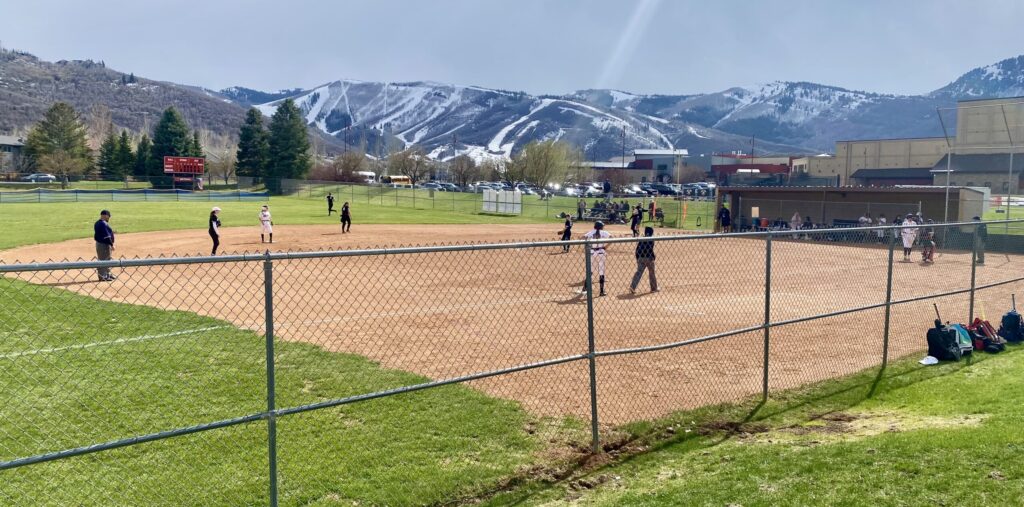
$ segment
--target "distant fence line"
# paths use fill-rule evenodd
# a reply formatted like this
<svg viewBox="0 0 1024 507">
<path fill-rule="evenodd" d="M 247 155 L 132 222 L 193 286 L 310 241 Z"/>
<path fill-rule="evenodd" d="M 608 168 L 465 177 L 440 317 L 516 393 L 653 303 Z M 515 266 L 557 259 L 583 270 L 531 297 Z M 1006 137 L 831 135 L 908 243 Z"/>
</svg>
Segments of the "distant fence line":
<svg viewBox="0 0 1024 507">
<path fill-rule="evenodd" d="M 202 191 L 196 192 L 185 190 L 160 190 L 148 189 L 126 190 L 113 189 L 109 190 L 87 190 L 77 189 L 63 190 L 36 189 L 25 191 L 0 192 L 0 204 L 13 203 L 50 203 L 73 202 L 133 202 L 214 201 L 236 200 L 241 201 L 254 201 L 265 200 L 271 195 L 267 192 L 231 191 Z"/>
</svg>

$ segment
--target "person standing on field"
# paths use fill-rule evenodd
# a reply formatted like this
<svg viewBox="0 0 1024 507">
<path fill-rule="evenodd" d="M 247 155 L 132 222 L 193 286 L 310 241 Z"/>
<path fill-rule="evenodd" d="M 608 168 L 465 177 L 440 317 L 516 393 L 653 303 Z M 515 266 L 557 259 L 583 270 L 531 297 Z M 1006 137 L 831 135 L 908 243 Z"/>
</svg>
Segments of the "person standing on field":
<svg viewBox="0 0 1024 507">
<path fill-rule="evenodd" d="M 564 226 L 561 237 L 562 241 L 570 241 L 571 237 L 573 224 L 571 215 L 566 214 L 565 219 Z M 569 245 L 563 245 L 563 252 L 569 252 Z"/>
<path fill-rule="evenodd" d="M 220 243 L 219 238 L 219 229 L 221 226 L 221 222 L 219 218 L 219 212 L 222 210 L 218 207 L 213 207 L 209 217 L 209 227 L 208 231 L 213 243 L 211 255 L 216 255 Z"/>
<path fill-rule="evenodd" d="M 639 236 L 639 227 L 642 220 L 642 215 L 640 211 L 636 209 L 634 209 L 631 215 L 630 223 L 630 227 L 634 238 Z"/>
<path fill-rule="evenodd" d="M 637 262 L 637 270 L 633 277 L 630 288 L 630 293 L 635 294 L 645 269 L 649 274 L 649 282 L 652 293 L 658 292 L 657 283 L 655 272 L 655 265 L 654 240 L 640 240 L 636 246 L 635 255 Z M 644 237 L 652 237 L 654 234 L 654 228 L 649 226 L 644 229 Z"/>
<path fill-rule="evenodd" d="M 981 222 L 980 216 L 974 216 L 971 221 L 979 222 L 975 229 L 974 242 L 975 242 L 976 258 L 975 263 L 978 265 L 984 265 L 985 261 L 985 249 L 988 238 L 987 224 Z"/>
<path fill-rule="evenodd" d="M 265 235 L 269 235 L 269 242 L 273 244 L 273 226 L 271 214 L 268 205 L 263 205 L 259 215 L 259 219 L 261 227 L 261 243 L 265 243 Z"/>
<path fill-rule="evenodd" d="M 329 216 L 333 213 L 334 209 L 334 201 L 335 199 L 332 193 L 329 192 L 326 197 L 328 208 L 328 214 Z"/>
<path fill-rule="evenodd" d="M 603 243 L 591 243 L 589 245 L 591 252 L 592 274 L 595 273 L 599 276 L 599 285 L 600 289 L 599 296 L 605 296 L 605 272 L 606 250 L 607 244 Z M 604 230 L 604 223 L 601 221 L 596 221 L 593 229 L 584 235 L 584 239 L 589 240 L 598 240 L 610 238 L 610 234 Z M 585 281 L 583 289 L 579 290 L 581 294 L 586 292 L 588 288 Z"/>
<path fill-rule="evenodd" d="M 918 229 L 912 226 L 916 225 L 912 215 L 908 215 L 902 224 L 904 228 L 899 231 L 902 239 L 904 257 L 902 262 L 911 262 L 911 255 L 913 246 L 917 238 Z"/>
<path fill-rule="evenodd" d="M 718 213 L 718 218 L 721 230 L 721 232 L 726 233 L 731 232 L 731 214 L 728 208 L 723 206 Z"/>
<path fill-rule="evenodd" d="M 97 256 L 97 260 L 102 261 L 111 260 L 114 249 L 114 232 L 108 223 L 111 215 L 107 209 L 100 212 L 100 217 L 94 225 L 94 237 Z M 97 268 L 99 281 L 104 282 L 113 281 L 116 277 L 110 273 L 110 269 L 106 267 Z"/>
<path fill-rule="evenodd" d="M 586 210 L 586 203 L 583 197 L 580 197 L 577 203 L 577 220 L 583 220 L 583 217 Z"/>
<path fill-rule="evenodd" d="M 348 202 L 344 202 L 341 211 L 341 216 L 340 220 L 342 227 L 342 232 L 345 233 L 350 232 L 351 224 L 350 207 Z"/>
</svg>

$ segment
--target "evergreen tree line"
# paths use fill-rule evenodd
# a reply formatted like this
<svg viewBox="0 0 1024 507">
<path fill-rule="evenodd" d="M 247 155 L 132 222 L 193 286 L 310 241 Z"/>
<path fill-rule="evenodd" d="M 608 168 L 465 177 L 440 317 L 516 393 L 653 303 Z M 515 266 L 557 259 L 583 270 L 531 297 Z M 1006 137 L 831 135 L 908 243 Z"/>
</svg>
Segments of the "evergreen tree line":
<svg viewBox="0 0 1024 507">
<path fill-rule="evenodd" d="M 198 131 L 191 131 L 178 111 L 172 107 L 166 108 L 154 130 L 152 139 L 144 133 L 133 148 L 132 136 L 124 129 L 116 136 L 111 125 L 109 136 L 103 140 L 97 155 L 88 147 L 86 129 L 79 114 L 68 103 L 58 102 L 49 108 L 42 119 L 30 131 L 25 142 L 25 153 L 29 166 L 33 171 L 54 173 L 62 177 L 89 175 L 98 175 L 106 179 L 123 179 L 128 176 L 151 180 L 158 186 L 168 178 L 163 172 L 163 157 L 168 156 L 185 156 L 202 157 L 204 154 Z"/>
<path fill-rule="evenodd" d="M 271 119 L 268 127 L 264 127 L 262 113 L 254 108 L 250 108 L 239 131 L 239 141 L 236 160 L 236 172 L 238 176 L 262 179 L 267 189 L 274 193 L 281 193 L 281 179 L 301 179 L 307 175 L 312 165 L 310 146 L 305 119 L 301 111 L 291 99 L 286 99 L 278 107 Z"/>
</svg>

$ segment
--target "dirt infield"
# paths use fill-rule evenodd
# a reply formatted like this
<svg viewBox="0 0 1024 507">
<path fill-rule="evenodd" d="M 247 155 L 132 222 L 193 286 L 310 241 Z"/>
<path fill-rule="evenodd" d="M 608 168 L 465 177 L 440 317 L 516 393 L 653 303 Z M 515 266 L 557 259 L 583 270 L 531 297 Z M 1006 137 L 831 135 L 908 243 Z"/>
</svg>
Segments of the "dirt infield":
<svg viewBox="0 0 1024 507">
<path fill-rule="evenodd" d="M 282 261 L 274 263 L 275 334 L 284 339 L 314 343 L 329 350 L 363 355 L 382 365 L 441 379 L 588 352 L 587 301 L 576 293 L 584 276 L 584 254 L 578 247 L 567 253 L 551 247 Z M 594 338 L 598 350 L 655 345 L 761 324 L 764 318 L 765 240 L 719 237 L 657 243 L 659 293 L 648 293 L 646 276 L 636 296 L 627 291 L 635 266 L 631 245 L 614 245 L 607 254 L 608 297 L 594 299 Z M 741 398 L 759 392 L 762 380 L 764 333 L 759 331 L 670 350 L 600 358 L 597 362 L 600 421 L 618 423 L 661 416 L 672 411 Z M 114 283 L 93 283 L 95 273 L 83 271 L 21 277 L 36 283 L 45 283 L 103 299 L 198 312 L 256 330 L 263 329 L 262 264 L 250 263 L 125 269 Z M 771 315 L 774 322 L 885 301 L 887 249 L 879 245 L 855 246 L 786 238 L 773 241 Z M 878 365 L 882 350 L 883 311 L 879 309 L 772 329 L 770 386 L 784 389 Z M 546 225 L 357 226 L 352 234 L 342 235 L 336 226 L 279 227 L 273 245 L 261 245 L 253 228 L 225 229 L 222 251 L 309 250 L 400 245 L 553 239 L 556 226 Z M 470 383 L 489 394 L 516 400 L 535 413 L 548 416 L 589 416 L 588 364 L 582 361 Z M 970 287 L 970 252 L 940 252 L 934 265 L 895 264 L 893 300 Z M 122 234 L 115 255 L 130 257 L 207 254 L 210 241 L 204 230 Z M 894 306 L 892 314 L 891 356 L 903 356 L 924 349 L 924 331 L 935 317 L 929 301 Z M 92 240 L 76 240 L 57 244 L 29 246 L 0 253 L 3 262 L 93 257 Z M 1020 257 L 989 254 L 988 264 L 978 270 L 978 284 L 1017 277 L 1024 263 Z M 995 320 L 1018 283 L 979 293 L 979 307 Z M 966 320 L 967 296 L 951 296 L 938 301 L 947 319 Z M 613 234 L 626 234 L 626 228 L 611 227 Z"/>
</svg>

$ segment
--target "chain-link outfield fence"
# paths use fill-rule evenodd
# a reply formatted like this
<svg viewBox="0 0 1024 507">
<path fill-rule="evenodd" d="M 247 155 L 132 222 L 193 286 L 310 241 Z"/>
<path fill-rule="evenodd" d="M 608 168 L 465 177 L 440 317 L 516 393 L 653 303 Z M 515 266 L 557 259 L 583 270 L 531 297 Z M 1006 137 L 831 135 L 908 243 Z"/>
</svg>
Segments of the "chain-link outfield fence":
<svg viewBox="0 0 1024 507">
<path fill-rule="evenodd" d="M 584 241 L 495 244 L 2 265 L 0 320 L 0 500 L 9 505 L 292 505 L 344 503 L 397 505 L 449 503 L 496 489 L 522 470 L 558 459 L 561 447 L 597 450 L 617 427 L 703 406 L 745 400 L 882 365 L 895 358 L 921 354 L 937 303 L 944 319 L 963 322 L 978 314 L 997 321 L 1024 280 L 1024 247 L 988 244 L 976 223 L 935 226 L 946 238 L 929 263 L 921 260 L 927 231 L 920 227 L 911 257 L 903 259 L 903 228 L 790 230 L 723 235 L 655 236 L 649 242 L 619 237 L 596 245 Z M 97 269 L 111 269 L 116 280 L 97 283 Z M 638 261 L 636 251 L 654 253 L 654 261 Z M 635 278 L 638 264 L 656 267 Z"/>
</svg>

